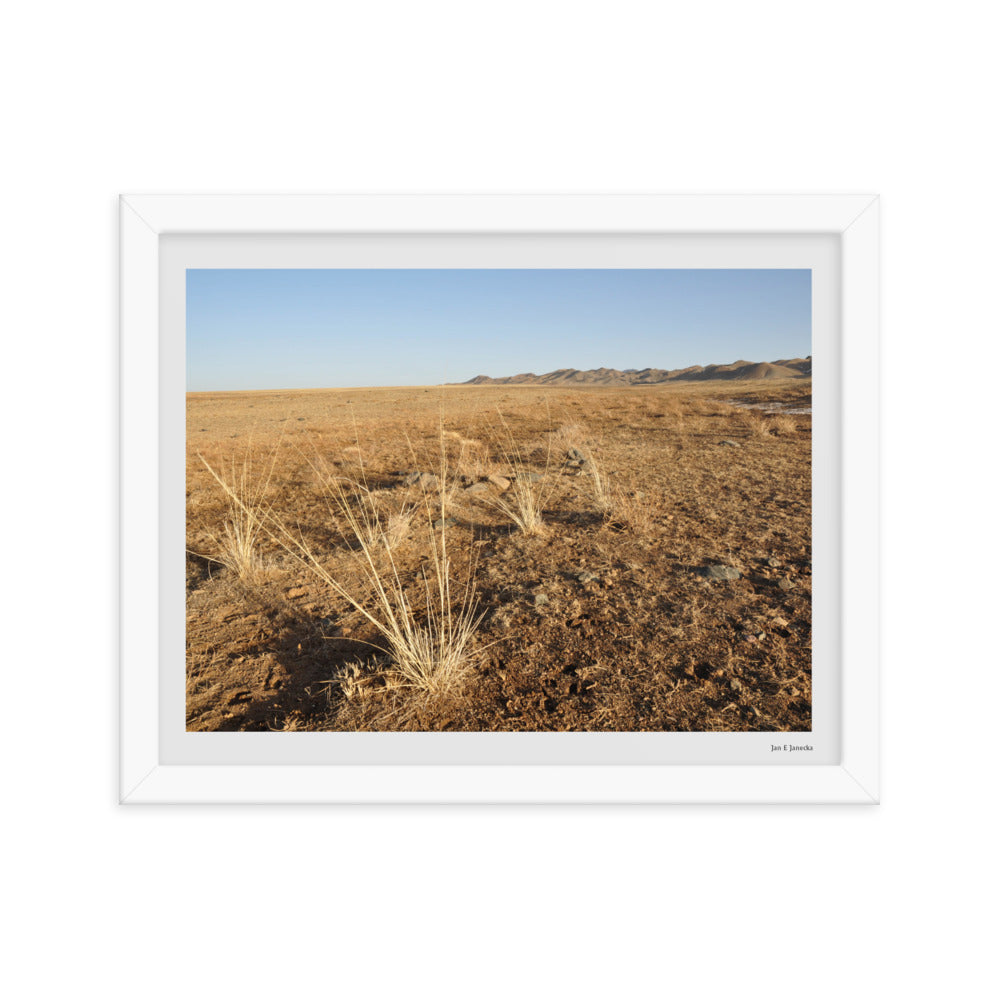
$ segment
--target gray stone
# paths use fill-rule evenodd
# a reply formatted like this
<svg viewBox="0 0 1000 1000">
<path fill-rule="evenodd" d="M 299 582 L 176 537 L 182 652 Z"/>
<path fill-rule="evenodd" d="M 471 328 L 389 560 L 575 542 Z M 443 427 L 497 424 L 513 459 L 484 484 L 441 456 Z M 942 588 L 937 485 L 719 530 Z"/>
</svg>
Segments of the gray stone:
<svg viewBox="0 0 1000 1000">
<path fill-rule="evenodd" d="M 774 557 L 770 557 L 767 561 L 768 566 L 775 568 L 780 567 L 781 562 L 778 558 Z"/>
<path fill-rule="evenodd" d="M 532 472 L 520 474 L 519 478 L 523 479 L 530 483 L 538 483 L 544 481 L 544 476 L 540 474 Z"/>
<path fill-rule="evenodd" d="M 540 593 L 535 595 L 534 600 L 534 607 L 541 607 L 549 603 L 549 598 L 544 593 Z"/>
<path fill-rule="evenodd" d="M 503 492 L 510 488 L 510 480 L 498 474 L 491 474 L 488 478 L 488 482 L 497 488 L 501 492 Z"/>
<path fill-rule="evenodd" d="M 417 485 L 424 489 L 435 488 L 438 484 L 438 476 L 425 472 L 413 471 L 408 474 L 404 480 L 404 485 L 408 486 Z"/>
<path fill-rule="evenodd" d="M 586 462 L 586 457 L 578 448 L 572 447 L 567 452 L 567 457 L 568 461 L 582 464 Z"/>
<path fill-rule="evenodd" d="M 599 576 L 595 573 L 588 571 L 584 571 L 576 574 L 576 579 L 581 583 L 585 584 L 599 580 Z"/>
<path fill-rule="evenodd" d="M 720 445 L 723 446 L 738 448 L 741 447 L 740 443 L 728 439 L 720 441 Z"/>
<path fill-rule="evenodd" d="M 716 581 L 730 581 L 740 579 L 740 572 L 733 567 L 721 565 L 710 565 L 701 568 L 699 572 L 709 580 Z"/>
<path fill-rule="evenodd" d="M 778 587 L 784 591 L 789 591 L 795 588 L 796 583 L 787 576 L 780 579 L 778 582 Z"/>
<path fill-rule="evenodd" d="M 480 482 L 467 487 L 463 492 L 470 495 L 481 494 L 489 491 L 486 483 Z"/>
<path fill-rule="evenodd" d="M 453 527 L 458 524 L 457 519 L 450 517 L 436 520 L 433 524 L 433 529 L 440 529 Z"/>
</svg>

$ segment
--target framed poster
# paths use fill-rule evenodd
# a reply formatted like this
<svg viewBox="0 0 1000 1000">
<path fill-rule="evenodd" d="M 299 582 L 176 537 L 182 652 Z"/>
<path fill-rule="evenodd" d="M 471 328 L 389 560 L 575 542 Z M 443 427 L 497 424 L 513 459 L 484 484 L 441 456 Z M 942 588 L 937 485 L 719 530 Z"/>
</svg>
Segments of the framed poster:
<svg viewBox="0 0 1000 1000">
<path fill-rule="evenodd" d="M 874 802 L 878 800 L 878 199 L 871 195 L 785 196 L 311 196 L 140 195 L 121 198 L 122 491 L 121 802 Z"/>
</svg>

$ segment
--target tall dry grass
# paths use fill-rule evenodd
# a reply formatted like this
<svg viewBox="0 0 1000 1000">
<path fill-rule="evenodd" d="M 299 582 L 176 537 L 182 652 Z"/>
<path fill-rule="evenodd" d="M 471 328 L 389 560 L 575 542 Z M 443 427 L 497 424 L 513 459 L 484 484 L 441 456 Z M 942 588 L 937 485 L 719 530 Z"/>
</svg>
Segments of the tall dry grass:
<svg viewBox="0 0 1000 1000">
<path fill-rule="evenodd" d="M 583 473 L 589 485 L 592 502 L 596 511 L 605 517 L 610 517 L 621 504 L 622 497 L 620 491 L 613 486 L 608 475 L 603 463 L 592 448 L 588 448 L 582 451 L 585 463 L 583 469 Z"/>
<path fill-rule="evenodd" d="M 269 568 L 261 548 L 261 542 L 267 534 L 267 522 L 273 510 L 268 495 L 280 446 L 273 448 L 263 476 L 254 472 L 252 443 L 247 446 L 242 460 L 239 464 L 235 456 L 231 458 L 227 474 L 215 469 L 200 452 L 197 456 L 223 491 L 227 506 L 220 533 L 210 535 L 216 549 L 216 555 L 193 553 L 225 567 L 244 584 L 259 584 L 265 579 Z"/>
<path fill-rule="evenodd" d="M 351 543 L 347 555 L 364 586 L 352 589 L 330 570 L 313 545 L 283 519 L 272 515 L 267 521 L 268 533 L 291 557 L 364 618 L 377 632 L 402 685 L 425 693 L 443 694 L 457 686 L 473 660 L 473 639 L 484 615 L 478 611 L 474 582 L 474 565 L 470 563 L 464 579 L 457 578 L 449 552 L 449 527 L 433 528 L 434 522 L 443 520 L 449 500 L 449 471 L 444 447 L 437 490 L 426 492 L 419 501 L 387 516 L 376 493 L 369 488 L 362 468 L 360 479 L 330 476 L 322 478 L 326 494 L 343 534 Z M 428 555 L 409 586 L 394 553 L 401 532 L 408 532 L 417 520 L 424 522 Z"/>
<path fill-rule="evenodd" d="M 552 436 L 552 440 L 558 442 L 561 448 L 565 449 L 566 464 L 584 478 L 593 509 L 606 519 L 624 513 L 626 494 L 610 477 L 597 439 L 581 423 L 561 426 Z"/>
<path fill-rule="evenodd" d="M 442 444 L 457 449 L 457 456 L 449 465 L 453 467 L 457 475 L 464 475 L 474 479 L 482 478 L 496 471 L 490 458 L 488 444 L 480 439 L 465 436 L 455 431 L 441 431 Z"/>
<path fill-rule="evenodd" d="M 523 449 L 517 445 L 510 427 L 503 415 L 499 413 L 499 423 L 494 434 L 495 446 L 505 466 L 505 475 L 512 477 L 507 490 L 497 495 L 483 495 L 480 500 L 509 520 L 522 534 L 529 536 L 540 536 L 548 530 L 544 520 L 544 511 L 554 492 L 551 473 L 551 441 L 547 441 L 543 472 L 536 472 L 530 467 Z"/>
</svg>

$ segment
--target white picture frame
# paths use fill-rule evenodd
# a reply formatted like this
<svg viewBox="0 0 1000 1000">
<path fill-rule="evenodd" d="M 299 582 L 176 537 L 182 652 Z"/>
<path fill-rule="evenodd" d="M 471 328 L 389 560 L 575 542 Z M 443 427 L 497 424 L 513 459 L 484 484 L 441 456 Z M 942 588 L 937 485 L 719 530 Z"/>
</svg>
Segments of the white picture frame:
<svg viewBox="0 0 1000 1000">
<path fill-rule="evenodd" d="M 879 799 L 879 198 L 866 194 L 806 195 L 124 195 L 120 200 L 121 464 L 120 802 L 127 803 L 876 803 Z M 174 236 L 273 237 L 337 234 L 463 234 L 589 234 L 711 236 L 822 234 L 836 239 L 839 286 L 839 412 L 836 416 L 838 523 L 829 527 L 839 539 L 839 761 L 834 763 L 652 764 L 612 763 L 462 763 L 460 757 L 446 763 L 282 763 L 259 758 L 251 763 L 175 763 L 163 761 L 163 667 L 183 671 L 183 663 L 164 665 L 160 637 L 177 602 L 165 601 L 159 568 L 164 557 L 161 494 L 163 323 L 166 306 L 161 291 L 164 238 Z M 277 740 L 305 734 L 266 734 Z"/>
</svg>

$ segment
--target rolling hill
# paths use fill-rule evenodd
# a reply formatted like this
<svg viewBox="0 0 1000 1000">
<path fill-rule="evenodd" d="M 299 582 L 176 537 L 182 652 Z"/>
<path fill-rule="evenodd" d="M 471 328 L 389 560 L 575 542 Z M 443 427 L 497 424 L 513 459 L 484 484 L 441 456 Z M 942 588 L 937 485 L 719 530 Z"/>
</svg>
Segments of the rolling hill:
<svg viewBox="0 0 1000 1000">
<path fill-rule="evenodd" d="M 786 359 L 770 362 L 750 362 L 743 360 L 724 365 L 694 366 L 673 370 L 651 368 L 619 370 L 604 367 L 585 371 L 568 368 L 559 369 L 542 375 L 528 373 L 499 377 L 478 375 L 460 384 L 477 385 L 495 384 L 500 385 L 518 384 L 531 385 L 645 385 L 669 382 L 726 380 L 741 381 L 787 378 L 805 378 L 811 375 L 812 361 L 810 356 L 806 358 Z"/>
</svg>

